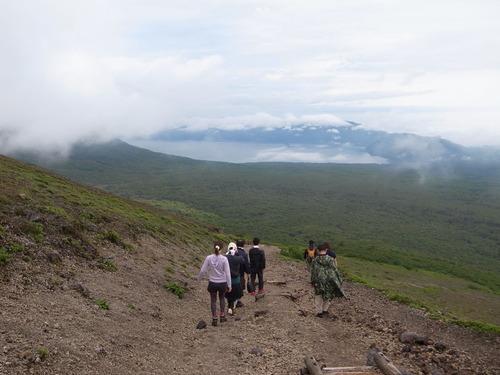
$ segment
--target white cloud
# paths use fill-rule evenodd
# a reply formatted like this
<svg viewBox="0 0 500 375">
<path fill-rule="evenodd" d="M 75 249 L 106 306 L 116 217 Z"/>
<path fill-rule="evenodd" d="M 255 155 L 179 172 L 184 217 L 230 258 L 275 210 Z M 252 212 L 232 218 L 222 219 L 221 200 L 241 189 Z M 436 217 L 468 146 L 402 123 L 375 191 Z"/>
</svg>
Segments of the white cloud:
<svg viewBox="0 0 500 375">
<path fill-rule="evenodd" d="M 79 139 L 107 139 L 117 137 L 145 137 L 164 128 L 186 125 L 193 129 L 219 126 L 226 129 L 256 126 L 289 126 L 302 121 L 316 126 L 324 122 L 341 124 L 348 120 L 357 122 L 368 128 L 443 137 L 465 145 L 500 144 L 500 108 L 497 103 L 500 93 L 500 26 L 496 17 L 500 12 L 500 3 L 494 0 L 394 1 L 390 0 L 284 1 L 189 0 L 184 2 L 169 0 L 77 0 L 73 1 L 47 0 L 0 0 L 0 152 L 19 146 L 63 149 Z"/>
</svg>

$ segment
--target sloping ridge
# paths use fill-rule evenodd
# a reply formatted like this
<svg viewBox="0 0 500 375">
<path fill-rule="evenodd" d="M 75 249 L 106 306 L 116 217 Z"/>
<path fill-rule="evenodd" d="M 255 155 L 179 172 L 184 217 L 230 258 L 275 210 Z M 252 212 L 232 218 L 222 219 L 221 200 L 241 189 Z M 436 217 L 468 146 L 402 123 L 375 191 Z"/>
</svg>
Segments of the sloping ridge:
<svg viewBox="0 0 500 375">
<path fill-rule="evenodd" d="M 303 357 L 310 354 L 327 366 L 364 366 L 370 345 L 376 345 L 400 368 L 412 373 L 473 374 L 497 374 L 499 365 L 497 355 L 500 348 L 498 337 L 475 333 L 467 329 L 427 319 L 424 312 L 383 299 L 377 292 L 359 285 L 345 282 L 349 298 L 334 301 L 330 316 L 323 318 L 314 317 L 313 296 L 304 264 L 280 260 L 278 247 L 264 246 L 268 260 L 265 297 L 257 301 L 247 293 L 243 298 L 244 305 L 226 323 L 197 330 L 199 320 L 210 321 L 209 300 L 205 282 L 199 284 L 193 279 L 215 238 L 230 239 L 215 228 L 72 182 L 46 170 L 0 156 L 0 249 L 0 344 L 0 374 L 215 374 L 223 372 L 246 374 L 296 374 L 303 365 Z M 420 342 L 401 343 L 400 337 L 403 332 L 414 332 L 425 339 Z M 171 290 L 185 290 L 183 299 L 166 289 L 164 285 L 177 286 Z"/>
</svg>

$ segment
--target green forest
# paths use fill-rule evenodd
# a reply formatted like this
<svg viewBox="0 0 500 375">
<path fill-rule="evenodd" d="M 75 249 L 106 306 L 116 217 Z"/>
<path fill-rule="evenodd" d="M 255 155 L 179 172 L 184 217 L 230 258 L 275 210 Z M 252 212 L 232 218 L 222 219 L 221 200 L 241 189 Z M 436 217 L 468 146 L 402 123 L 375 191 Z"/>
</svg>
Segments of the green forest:
<svg viewBox="0 0 500 375">
<path fill-rule="evenodd" d="M 72 179 L 102 188 L 118 195 L 144 201 L 218 227 L 229 233 L 246 238 L 258 236 L 265 242 L 281 245 L 291 256 L 300 257 L 309 239 L 314 239 L 317 243 L 327 241 L 332 244 L 339 255 L 402 266 L 408 269 L 422 269 L 444 273 L 474 281 L 498 294 L 500 288 L 500 165 L 466 164 L 421 172 L 415 169 L 383 165 L 288 163 L 262 163 L 238 164 L 200 161 L 153 152 L 116 141 L 104 145 L 82 146 L 76 148 L 71 158 L 63 163 L 45 165 Z"/>
</svg>

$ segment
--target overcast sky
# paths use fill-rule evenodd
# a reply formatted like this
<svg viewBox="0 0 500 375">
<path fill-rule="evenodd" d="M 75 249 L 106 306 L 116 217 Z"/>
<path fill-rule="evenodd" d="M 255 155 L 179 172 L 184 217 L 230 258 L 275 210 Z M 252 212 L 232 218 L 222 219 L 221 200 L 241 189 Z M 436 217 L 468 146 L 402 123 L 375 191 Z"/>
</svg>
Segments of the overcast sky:
<svg viewBox="0 0 500 375">
<path fill-rule="evenodd" d="M 468 146 L 500 143 L 500 0 L 306 0 L 245 0 L 0 0 L 0 152 L 16 146 L 63 149 L 77 140 L 145 137 L 159 131 L 186 124 L 192 128 L 267 125 L 272 126 L 319 119 L 328 123 L 358 122 L 366 128 L 441 137 Z"/>
</svg>

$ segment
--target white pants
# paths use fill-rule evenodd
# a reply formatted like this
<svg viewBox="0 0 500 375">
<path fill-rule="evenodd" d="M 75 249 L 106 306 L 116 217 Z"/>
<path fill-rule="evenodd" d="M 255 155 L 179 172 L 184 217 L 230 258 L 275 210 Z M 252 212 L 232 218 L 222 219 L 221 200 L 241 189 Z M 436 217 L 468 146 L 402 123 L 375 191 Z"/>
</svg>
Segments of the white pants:
<svg viewBox="0 0 500 375">
<path fill-rule="evenodd" d="M 315 303 L 316 311 L 317 313 L 321 313 L 328 310 L 332 302 L 325 299 L 324 299 L 322 295 L 315 295 Z"/>
</svg>

